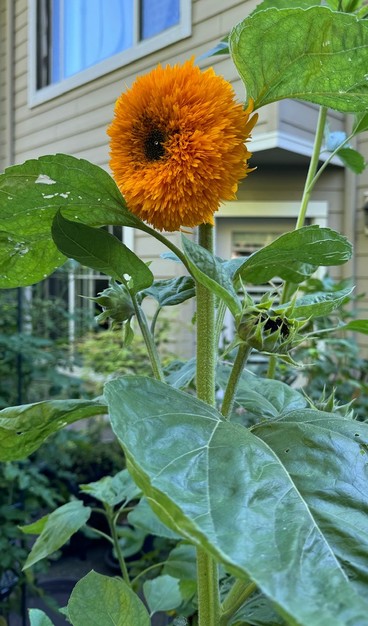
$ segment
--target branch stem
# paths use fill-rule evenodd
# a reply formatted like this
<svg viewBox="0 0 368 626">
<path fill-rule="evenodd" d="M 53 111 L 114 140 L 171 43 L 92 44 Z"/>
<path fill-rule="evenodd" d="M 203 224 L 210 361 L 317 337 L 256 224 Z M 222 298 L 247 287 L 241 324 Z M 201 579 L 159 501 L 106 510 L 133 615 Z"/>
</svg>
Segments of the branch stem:
<svg viewBox="0 0 368 626">
<path fill-rule="evenodd" d="M 236 580 L 236 581 L 225 599 L 222 606 L 222 612 L 219 624 L 219 626 L 227 626 L 229 621 L 252 593 L 257 589 L 256 584 L 252 582 L 245 582 L 241 580 Z"/>
<path fill-rule="evenodd" d="M 305 184 L 298 217 L 296 225 L 296 229 L 303 227 L 305 223 L 306 214 L 311 194 L 314 184 L 323 140 L 325 127 L 327 116 L 328 107 L 321 106 L 319 112 L 315 138 L 312 155 L 310 162 Z"/>
<path fill-rule="evenodd" d="M 247 359 L 252 349 L 245 343 L 239 346 L 226 388 L 221 410 L 223 416 L 227 419 L 229 419 L 234 403 L 236 393 L 240 378 L 244 368 Z"/>
<path fill-rule="evenodd" d="M 131 296 L 137 321 L 139 325 L 148 353 L 154 376 L 157 380 L 164 382 L 165 379 L 162 368 L 161 363 L 153 337 L 149 329 L 146 317 L 134 294 L 131 293 Z"/>
<path fill-rule="evenodd" d="M 105 504 L 106 516 L 108 522 L 112 540 L 115 551 L 119 564 L 120 569 L 124 580 L 129 587 L 131 587 L 131 583 L 129 575 L 123 554 L 121 548 L 119 541 L 117 532 L 116 523 L 114 520 L 114 515 L 113 511 L 111 507 Z"/>
</svg>

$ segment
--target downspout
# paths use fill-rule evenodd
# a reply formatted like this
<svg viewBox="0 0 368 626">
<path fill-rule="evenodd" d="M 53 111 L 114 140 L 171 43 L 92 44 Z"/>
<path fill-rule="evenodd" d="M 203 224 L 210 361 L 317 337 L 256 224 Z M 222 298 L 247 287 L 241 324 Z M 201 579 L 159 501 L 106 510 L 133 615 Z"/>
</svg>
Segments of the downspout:
<svg viewBox="0 0 368 626">
<path fill-rule="evenodd" d="M 343 233 L 353 245 L 354 250 L 352 258 L 350 261 L 342 266 L 342 278 L 351 278 L 353 285 L 356 285 L 357 271 L 357 252 L 356 248 L 357 234 L 356 219 L 357 221 L 357 186 L 356 175 L 350 168 L 346 167 L 344 174 L 344 200 L 342 226 Z M 346 134 L 348 135 L 352 132 L 353 124 L 353 116 L 346 116 L 345 127 Z M 352 148 L 356 149 L 356 137 L 349 144 Z"/>
<path fill-rule="evenodd" d="M 6 165 L 8 166 L 14 164 L 15 154 L 15 149 L 14 114 L 14 104 L 15 100 L 14 95 L 14 31 L 15 24 L 14 7 L 14 0 L 7 0 L 6 7 L 6 95 L 7 93 L 6 104 L 5 140 L 6 146 Z"/>
</svg>

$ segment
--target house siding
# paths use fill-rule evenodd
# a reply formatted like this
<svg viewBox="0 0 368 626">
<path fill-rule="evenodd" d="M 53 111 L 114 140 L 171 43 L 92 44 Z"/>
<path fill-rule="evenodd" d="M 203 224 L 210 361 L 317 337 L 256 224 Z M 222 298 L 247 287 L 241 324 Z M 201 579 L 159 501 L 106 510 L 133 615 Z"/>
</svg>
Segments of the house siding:
<svg viewBox="0 0 368 626">
<path fill-rule="evenodd" d="M 6 85 L 6 24 L 7 20 L 5 0 L 0 0 L 0 137 L 0 164 L 2 168 L 8 164 L 9 152 L 5 140 L 9 135 L 5 127 L 7 94 L 11 88 L 14 99 L 14 127 L 13 160 L 17 163 L 46 154 L 62 152 L 86 159 L 108 170 L 108 143 L 106 129 L 112 119 L 114 103 L 121 92 L 132 84 L 137 75 L 147 72 L 158 63 L 182 62 L 192 56 L 198 57 L 215 45 L 223 37 L 258 4 L 258 0 L 193 0 L 192 5 L 192 36 L 180 41 L 30 109 L 28 102 L 28 82 L 29 56 L 27 0 L 16 0 L 11 3 L 14 13 L 14 81 L 12 85 Z M 310 103 L 286 100 L 263 107 L 249 147 L 254 153 L 252 163 L 258 169 L 248 177 L 239 190 L 239 199 L 280 201 L 300 200 L 306 173 L 305 163 L 294 164 L 281 144 L 280 136 L 293 138 L 293 146 L 288 148 L 300 155 L 310 154 L 317 118 L 317 107 Z M 344 169 L 335 165 L 329 167 L 319 180 L 312 199 L 329 202 L 329 226 L 349 235 L 346 214 L 353 209 L 344 191 L 346 185 L 346 175 Z M 135 235 L 134 248 L 146 261 L 154 259 L 153 268 L 159 278 L 173 275 L 181 270 L 174 263 L 161 259 L 159 254 L 163 250 L 141 233 Z M 357 290 L 368 292 L 366 263 L 368 255 L 368 239 L 364 233 L 362 210 L 356 213 L 356 229 L 352 234 L 356 244 Z M 244 87 L 231 61 L 226 55 L 199 60 L 201 67 L 214 66 L 215 70 L 232 83 L 239 99 L 244 100 Z M 265 158 L 267 136 L 273 140 L 266 148 L 281 148 L 278 162 L 271 167 Z M 359 208 L 363 203 L 363 192 L 368 189 L 368 172 L 358 179 L 357 200 Z M 333 112 L 330 116 L 331 130 L 343 130 L 346 119 L 341 114 Z M 368 141 L 366 133 L 359 145 L 368 155 Z M 339 268 L 334 271 L 336 275 L 343 276 L 346 270 Z M 186 311 L 181 321 L 190 319 L 191 315 Z M 359 306 L 368 307 L 368 298 Z M 178 244 L 178 235 L 174 234 L 172 239 Z"/>
<path fill-rule="evenodd" d="M 7 100 L 6 96 L 7 92 L 7 41 L 6 37 L 7 27 L 7 13 L 5 0 L 1 0 L 0 3 L 0 171 L 2 171 L 7 164 L 7 143 L 8 139 L 7 134 L 7 117 L 8 113 L 7 108 Z"/>
<path fill-rule="evenodd" d="M 131 85 L 137 75 L 146 72 L 158 63 L 182 61 L 192 56 L 200 56 L 227 34 L 233 25 L 242 19 L 256 6 L 257 2 L 251 0 L 238 2 L 234 0 L 224 3 L 219 0 L 198 0 L 192 3 L 192 36 L 149 55 L 115 71 L 30 109 L 28 105 L 28 25 L 26 0 L 15 0 L 15 163 L 52 152 L 66 152 L 82 158 L 87 158 L 104 167 L 108 167 L 108 147 L 106 135 L 106 128 L 111 120 L 114 102 L 122 90 Z M 313 126 L 309 122 L 316 114 L 312 105 L 290 101 L 270 105 L 260 110 L 260 119 L 253 133 L 256 147 L 258 136 L 277 129 L 295 137 L 300 137 L 301 141 L 311 146 L 313 138 Z M 239 99 L 244 99 L 244 88 L 230 59 L 224 56 L 201 60 L 201 67 L 213 65 L 218 73 L 222 74 L 232 83 Z"/>
</svg>

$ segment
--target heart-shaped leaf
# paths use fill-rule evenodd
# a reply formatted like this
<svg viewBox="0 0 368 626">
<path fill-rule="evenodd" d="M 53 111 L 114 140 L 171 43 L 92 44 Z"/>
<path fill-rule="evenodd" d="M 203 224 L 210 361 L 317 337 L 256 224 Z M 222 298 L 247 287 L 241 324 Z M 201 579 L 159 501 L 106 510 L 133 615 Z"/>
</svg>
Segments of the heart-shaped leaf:
<svg viewBox="0 0 368 626">
<path fill-rule="evenodd" d="M 343 264 L 351 258 L 352 252 L 352 246 L 344 236 L 328 228 L 321 228 L 316 225 L 304 227 L 282 235 L 270 244 L 250 255 L 235 273 L 234 279 L 240 276 L 244 282 L 248 282 L 256 284 L 262 284 L 277 276 L 287 281 L 295 283 L 300 283 L 313 273 L 318 266 L 329 266 Z"/>
<path fill-rule="evenodd" d="M 68 603 L 67 612 L 68 618 L 74 626 L 150 626 L 150 619 L 143 603 L 122 579 L 101 575 L 93 570 L 80 580 L 74 588 Z"/>
<path fill-rule="evenodd" d="M 94 226 L 101 226 L 107 224 L 123 225 L 139 228 L 143 223 L 128 211 L 125 201 L 114 181 L 105 170 L 84 160 L 61 154 L 44 156 L 6 169 L 0 178 L 0 287 L 5 288 L 29 285 L 43 279 L 63 263 L 65 258 L 56 247 L 51 237 L 51 225 L 56 212 L 61 209 L 64 216 Z"/>
<path fill-rule="evenodd" d="M 368 25 L 366 20 L 358 20 L 355 16 L 340 12 L 335 12 L 326 7 L 317 6 L 306 9 L 296 8 L 272 8 L 254 13 L 245 19 L 232 30 L 229 40 L 230 51 L 236 66 L 246 88 L 248 98 L 253 98 L 255 109 L 283 98 L 293 98 L 309 101 L 344 112 L 355 112 L 366 111 L 368 107 L 368 85 L 367 78 L 368 56 Z"/>
<path fill-rule="evenodd" d="M 262 423 L 252 427 L 253 432 L 263 439 L 277 455 L 290 475 L 296 487 L 306 501 L 313 516 L 336 555 L 351 578 L 352 583 L 364 598 L 368 598 L 368 499 L 367 478 L 368 456 L 368 424 L 334 414 L 308 409 L 302 409 L 285 415 L 276 421 Z"/>
<path fill-rule="evenodd" d="M 106 392 L 113 428 L 124 449 L 129 469 L 154 510 L 167 525 L 211 553 L 238 577 L 252 578 L 260 589 L 269 597 L 287 622 L 304 626 L 333 624 L 337 626 L 363 624 L 368 610 L 368 604 L 356 594 L 307 506 L 284 467 L 268 446 L 246 428 L 223 420 L 215 409 L 186 394 L 152 379 L 135 377 L 126 377 L 106 384 Z"/>
<path fill-rule="evenodd" d="M 292 317 L 297 318 L 313 318 L 328 315 L 345 301 L 354 290 L 354 288 L 348 288 L 331 292 L 316 292 L 311 294 L 307 294 L 297 299 L 293 304 L 289 302 L 279 306 L 273 307 L 274 313 L 280 313 L 292 306 Z"/>
</svg>

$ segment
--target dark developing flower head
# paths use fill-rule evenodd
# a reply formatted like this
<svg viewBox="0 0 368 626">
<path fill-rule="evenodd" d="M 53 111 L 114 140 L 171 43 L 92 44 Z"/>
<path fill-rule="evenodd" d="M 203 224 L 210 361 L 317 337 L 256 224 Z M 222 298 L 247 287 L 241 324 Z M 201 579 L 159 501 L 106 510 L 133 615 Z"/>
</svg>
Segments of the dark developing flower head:
<svg viewBox="0 0 368 626">
<path fill-rule="evenodd" d="M 115 326 L 120 325 L 127 321 L 129 321 L 134 314 L 134 307 L 128 290 L 123 284 L 119 284 L 112 280 L 110 286 L 99 294 L 97 298 L 91 298 L 102 307 L 103 312 L 95 318 L 98 323 L 103 323 L 109 319 L 112 321 L 112 325 Z"/>
<path fill-rule="evenodd" d="M 301 337 L 297 332 L 304 323 L 295 319 L 288 318 L 282 313 L 276 313 L 271 309 L 264 309 L 254 306 L 246 308 L 240 322 L 237 330 L 239 338 L 253 348 L 261 352 L 282 354 L 286 354 L 301 341 Z"/>
</svg>

